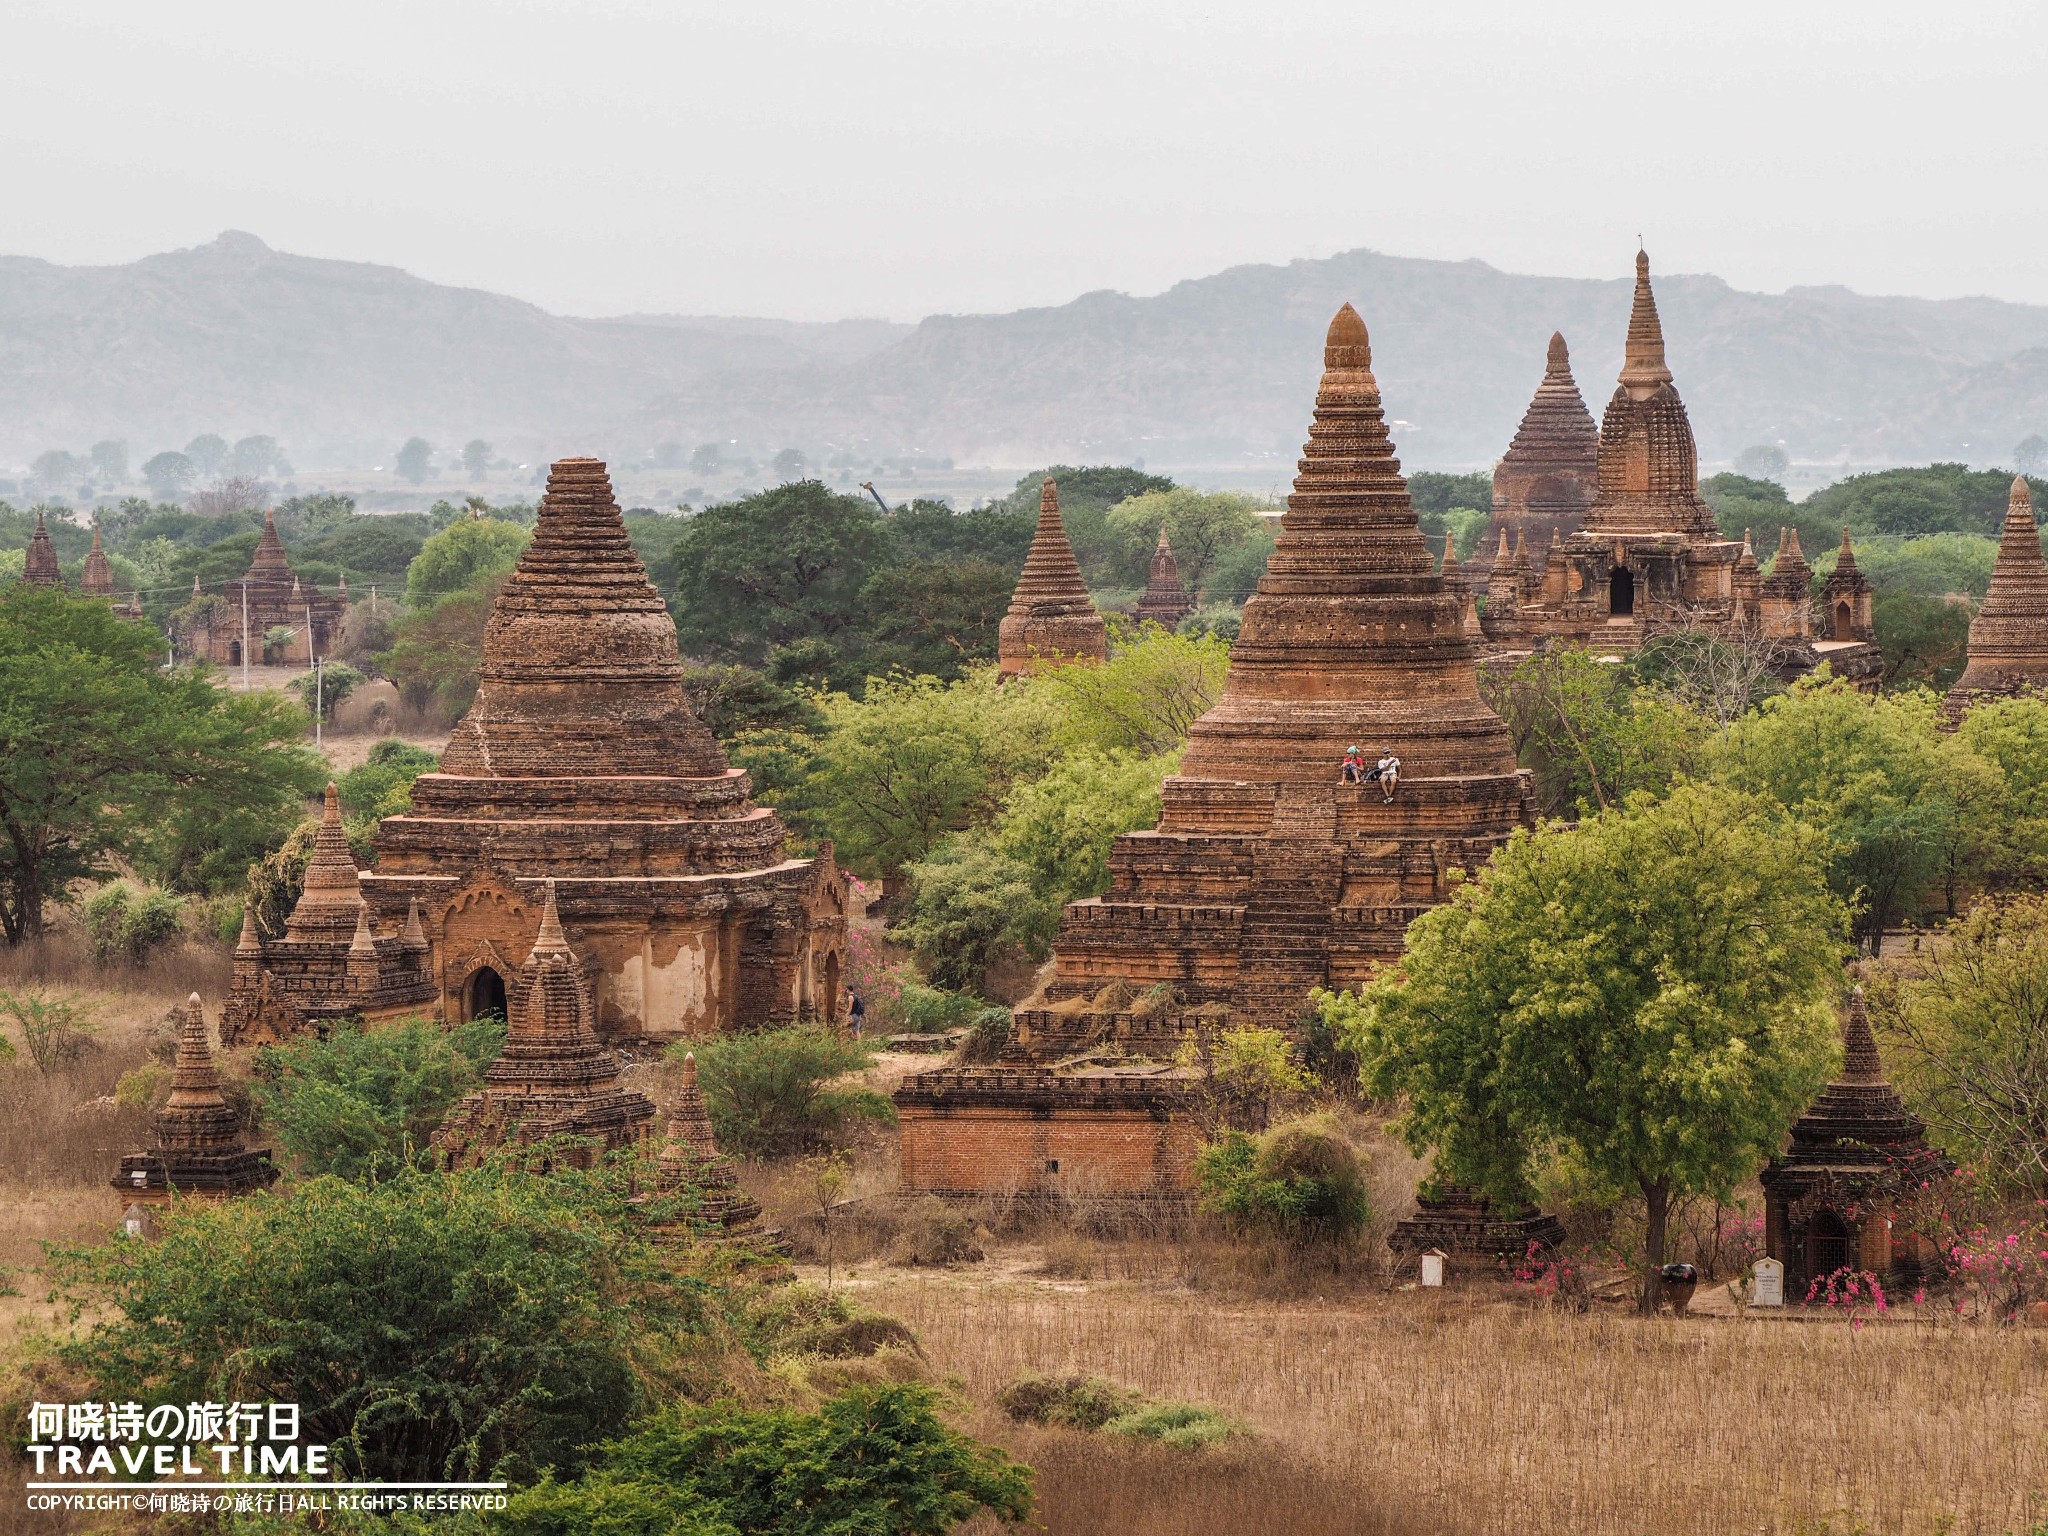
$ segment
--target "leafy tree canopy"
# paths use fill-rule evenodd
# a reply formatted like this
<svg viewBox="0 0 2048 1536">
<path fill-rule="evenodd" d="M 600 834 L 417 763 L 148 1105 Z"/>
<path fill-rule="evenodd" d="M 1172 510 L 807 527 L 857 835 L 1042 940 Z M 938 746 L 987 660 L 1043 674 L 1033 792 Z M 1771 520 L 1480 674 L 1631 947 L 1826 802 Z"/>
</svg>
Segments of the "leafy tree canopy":
<svg viewBox="0 0 2048 1536">
<path fill-rule="evenodd" d="M 1928 466 L 1887 470 L 1852 476 L 1814 493 L 1801 506 L 1802 522 L 1810 521 L 1834 530 L 1835 538 L 1844 524 L 1857 533 L 1914 535 L 1954 531 L 1996 537 L 2005 516 L 2012 477 L 2008 470 L 1972 470 L 1960 463 L 1937 463 Z M 2043 506 L 2048 483 L 2031 481 L 2036 507 Z"/>
<path fill-rule="evenodd" d="M 1049 669 L 1035 677 L 1032 687 L 1057 710 L 1060 743 L 1072 750 L 1123 751 L 1152 756 L 1180 749 L 1192 727 L 1221 694 L 1229 664 L 1229 643 L 1214 635 L 1169 634 L 1148 626 L 1133 639 L 1119 638 L 1108 661 L 1100 665 L 1071 664 Z"/>
<path fill-rule="evenodd" d="M 1145 492 L 1120 502 L 1109 512 L 1109 527 L 1123 542 L 1122 556 L 1115 573 L 1121 585 L 1144 585 L 1160 529 L 1163 525 L 1172 545 L 1183 584 L 1191 591 L 1202 590 L 1222 554 L 1238 545 L 1261 541 L 1266 529 L 1253 497 L 1232 493 L 1203 493 L 1184 486 L 1166 490 Z"/>
<path fill-rule="evenodd" d="M 671 1048 L 673 1058 L 694 1052 L 707 1108 L 721 1148 L 734 1155 L 760 1157 L 815 1150 L 828 1144 L 860 1120 L 893 1121 L 894 1111 L 887 1099 L 866 1089 L 841 1084 L 838 1080 L 873 1064 L 873 1057 L 859 1044 L 818 1026 L 793 1027 L 712 1037 Z"/>
<path fill-rule="evenodd" d="M 948 680 L 962 676 L 971 665 L 996 659 L 1000 624 L 1014 593 L 1015 572 L 971 556 L 915 561 L 877 571 L 862 588 L 859 599 L 863 640 L 859 653 L 863 670 L 871 675 L 893 671 L 928 674 Z"/>
<path fill-rule="evenodd" d="M 426 539 L 405 574 L 407 604 L 422 609 L 436 599 L 512 570 L 531 538 L 529 529 L 492 518 L 464 518 Z"/>
</svg>

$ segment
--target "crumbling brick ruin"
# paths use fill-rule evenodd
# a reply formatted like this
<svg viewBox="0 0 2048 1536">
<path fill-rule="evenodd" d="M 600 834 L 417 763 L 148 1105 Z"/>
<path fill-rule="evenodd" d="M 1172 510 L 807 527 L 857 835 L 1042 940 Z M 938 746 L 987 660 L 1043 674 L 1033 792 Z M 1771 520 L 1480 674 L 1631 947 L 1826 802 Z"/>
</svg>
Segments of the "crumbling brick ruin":
<svg viewBox="0 0 2048 1536">
<path fill-rule="evenodd" d="M 1183 584 L 1165 526 L 1162 523 L 1150 565 L 1148 585 L 1130 611 L 1138 621 L 1155 623 L 1171 630 L 1195 610 L 1195 602 Z"/>
<path fill-rule="evenodd" d="M 200 999 L 195 992 L 177 1013 L 178 1039 L 170 1096 L 153 1118 L 157 1144 L 150 1150 L 124 1156 L 111 1184 L 124 1203 L 160 1204 L 173 1196 L 224 1199 L 265 1190 L 281 1176 L 268 1150 L 247 1147 L 236 1115 L 223 1096 Z"/>
<path fill-rule="evenodd" d="M 2008 509 L 1987 594 L 1969 629 L 1966 668 L 1944 700 L 1944 715 L 1952 724 L 1972 705 L 1986 700 L 2048 690 L 2048 564 L 2044 559 L 2028 481 L 2016 476 L 2010 491 Z"/>
<path fill-rule="evenodd" d="M 310 666 L 315 658 L 330 655 L 349 605 L 345 581 L 337 594 L 326 594 L 303 582 L 294 572 L 276 526 L 274 511 L 266 511 L 264 528 L 245 576 L 227 585 L 220 596 L 185 609 L 180 649 L 192 659 L 224 666 L 265 663 Z M 266 638 L 273 628 L 293 631 L 281 644 L 270 646 Z M 195 577 L 194 599 L 201 597 Z"/>
</svg>

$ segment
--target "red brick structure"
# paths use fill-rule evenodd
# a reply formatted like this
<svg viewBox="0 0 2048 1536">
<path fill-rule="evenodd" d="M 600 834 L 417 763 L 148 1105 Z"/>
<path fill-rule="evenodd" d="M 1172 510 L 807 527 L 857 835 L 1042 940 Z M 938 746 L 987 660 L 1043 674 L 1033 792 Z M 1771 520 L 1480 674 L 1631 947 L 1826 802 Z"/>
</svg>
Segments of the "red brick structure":
<svg viewBox="0 0 2048 1536">
<path fill-rule="evenodd" d="M 461 1101 L 434 1134 L 433 1145 L 446 1166 L 473 1165 L 500 1148 L 571 1137 L 565 1160 L 576 1166 L 590 1167 L 603 1152 L 623 1147 L 646 1135 L 656 1110 L 645 1095 L 619 1086 L 619 1058 L 597 1040 L 583 965 L 569 945 L 558 915 L 554 882 L 545 881 L 540 922 L 518 973 L 504 1052 L 484 1071 L 485 1089 Z"/>
<path fill-rule="evenodd" d="M 1638 252 L 1635 290 L 1619 384 L 1604 413 L 1597 450 L 1597 485 L 1580 529 L 1557 538 L 1539 562 L 1524 558 L 1519 531 L 1511 580 L 1494 567 L 1484 628 L 1497 649 L 1510 654 L 1561 641 L 1619 653 L 1635 649 L 1661 630 L 1696 629 L 1770 647 L 1779 673 L 1790 678 L 1826 662 L 1837 675 L 1874 689 L 1882 674 L 1882 656 L 1869 640 L 1815 637 L 1810 588 L 1795 591 L 1797 573 L 1811 577 L 1793 535 L 1777 569 L 1758 592 L 1744 563 L 1745 545 L 1720 536 L 1711 510 L 1698 493 L 1695 437 L 1666 359 L 1646 254 Z"/>
<path fill-rule="evenodd" d="M 213 1057 L 200 998 L 194 992 L 179 1012 L 179 1036 L 170 1096 L 154 1117 L 157 1144 L 153 1149 L 123 1157 L 119 1172 L 110 1182 L 124 1205 L 161 1203 L 176 1196 L 223 1199 L 262 1191 L 281 1176 L 268 1150 L 247 1148 L 235 1113 L 226 1103 Z"/>
<path fill-rule="evenodd" d="M 602 462 L 568 458 L 553 465 L 532 541 L 496 602 L 486 628 L 480 688 L 436 771 L 415 781 L 410 813 L 385 819 L 375 835 L 376 867 L 360 881 L 378 931 L 396 930 L 415 901 L 423 917 L 436 1014 L 453 1022 L 505 1004 L 538 922 L 542 882 L 553 880 L 568 937 L 589 965 L 596 1029 L 607 1038 L 657 1041 L 838 1015 L 844 992 L 845 885 L 827 848 L 817 859 L 788 858 L 777 815 L 751 802 L 749 783 L 686 704 L 675 625 L 630 544 Z"/>
<path fill-rule="evenodd" d="M 330 595 L 303 583 L 293 571 L 276 527 L 274 511 L 266 511 L 264 527 L 247 573 L 225 587 L 218 601 L 201 601 L 181 611 L 183 649 L 195 660 L 222 666 L 240 666 L 244 659 L 244 601 L 246 597 L 248 662 L 310 666 L 315 658 L 330 655 L 348 607 L 346 594 Z M 266 638 L 272 629 L 291 629 L 291 637 L 274 646 Z"/>
<path fill-rule="evenodd" d="M 1930 1241 L 1896 1224 L 1897 1200 L 1929 1179 L 1946 1178 L 1955 1165 L 1925 1144 L 1924 1123 L 1910 1113 L 1885 1078 L 1860 987 L 1852 989 L 1843 1025 L 1844 1069 L 1792 1128 L 1787 1148 L 1759 1175 L 1766 1196 L 1765 1254 L 1784 1263 L 1786 1299 L 1803 1300 L 1813 1285 L 1843 1267 L 1866 1270 L 1885 1280 L 1915 1277 L 1939 1257 Z"/>
<path fill-rule="evenodd" d="M 1015 676 L 1063 662 L 1107 660 L 1106 624 L 1093 604 L 1066 535 L 1060 515 L 1056 483 L 1050 477 L 1043 482 L 1038 526 L 1009 608 L 999 626 L 999 672 L 1003 677 Z"/>
<path fill-rule="evenodd" d="M 49 538 L 43 512 L 38 509 L 34 529 L 26 549 L 22 580 L 28 584 L 61 587 L 65 584 L 54 547 Z"/>
<path fill-rule="evenodd" d="M 1150 565 L 1148 586 L 1131 610 L 1132 616 L 1142 622 L 1153 622 L 1171 630 L 1195 610 L 1195 602 L 1182 583 L 1166 529 L 1162 523 Z"/>
<path fill-rule="evenodd" d="M 110 564 L 103 550 L 98 525 L 94 524 L 91 548 L 86 558 L 81 575 L 81 594 L 90 597 L 96 597 L 111 601 L 115 594 L 113 577 Z"/>
<path fill-rule="evenodd" d="M 1159 827 L 1118 837 L 1110 859 L 1110 890 L 1066 908 L 1055 947 L 1055 972 L 1042 996 L 1016 1009 L 1012 1041 L 998 1070 L 947 1069 L 910 1078 L 899 1092 L 906 1188 L 951 1191 L 1072 1187 L 1117 1194 L 1171 1194 L 1183 1188 L 1198 1133 L 1190 1117 L 1192 1085 L 1168 1066 L 1181 1039 L 1243 1021 L 1295 1029 L 1314 987 L 1353 987 L 1401 951 L 1408 922 L 1447 895 L 1454 870 L 1474 868 L 1531 816 L 1531 790 L 1500 721 L 1480 698 L 1465 595 L 1448 589 L 1419 528 L 1387 431 L 1364 323 L 1348 304 L 1332 320 L 1308 442 L 1267 569 L 1245 609 L 1223 696 L 1193 728 L 1179 774 L 1166 779 Z M 1350 744 L 1403 759 L 1397 789 L 1342 782 L 1341 762 Z"/>
<path fill-rule="evenodd" d="M 1970 625 L 1966 668 L 1944 700 L 1944 715 L 1953 724 L 1976 702 L 2048 689 L 2048 564 L 2044 559 L 2028 483 L 2024 477 L 2014 478 L 1999 548 L 1985 600 Z"/>
<path fill-rule="evenodd" d="M 1446 1186 L 1434 1195 L 1417 1195 L 1417 1213 L 1397 1223 L 1386 1241 L 1395 1253 L 1418 1256 L 1433 1249 L 1444 1253 L 1454 1265 L 1469 1268 L 1496 1268 L 1500 1263 L 1526 1257 L 1532 1248 L 1550 1249 L 1563 1244 L 1567 1233 L 1557 1217 L 1533 1211 L 1510 1215 L 1496 1208 L 1487 1196 L 1463 1186 Z"/>
<path fill-rule="evenodd" d="M 1539 544 L 1547 545 L 1554 535 L 1569 535 L 1579 529 L 1596 490 L 1599 434 L 1571 372 L 1567 346 L 1560 332 L 1549 341 L 1545 372 L 1505 455 L 1494 467 L 1491 518 L 1486 539 L 1481 543 L 1482 558 L 1468 575 L 1482 591 L 1491 572 L 1498 537 L 1533 535 Z"/>
<path fill-rule="evenodd" d="M 1821 600 L 1821 631 L 1827 638 L 1838 642 L 1857 641 L 1875 643 L 1872 608 L 1873 588 L 1869 579 L 1861 572 L 1854 555 L 1849 530 L 1845 524 L 1835 567 L 1824 583 Z"/>
<path fill-rule="evenodd" d="M 702 1198 L 691 1215 L 693 1222 L 714 1225 L 735 1238 L 749 1238 L 762 1206 L 740 1186 L 731 1160 L 719 1151 L 698 1077 L 695 1053 L 685 1053 L 682 1087 L 669 1113 L 665 1140 L 659 1156 L 658 1188 L 665 1194 L 693 1188 Z"/>
</svg>

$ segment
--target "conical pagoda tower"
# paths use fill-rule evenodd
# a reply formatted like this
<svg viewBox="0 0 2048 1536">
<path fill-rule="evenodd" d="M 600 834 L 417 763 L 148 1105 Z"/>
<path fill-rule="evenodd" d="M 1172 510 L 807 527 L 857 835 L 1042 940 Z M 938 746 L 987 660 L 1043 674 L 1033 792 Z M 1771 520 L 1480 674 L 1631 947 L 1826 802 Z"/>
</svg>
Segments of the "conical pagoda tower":
<svg viewBox="0 0 2048 1536">
<path fill-rule="evenodd" d="M 691 1215 L 695 1221 L 713 1224 L 739 1235 L 761 1214 L 760 1204 L 740 1186 L 731 1160 L 719 1151 L 698 1077 L 695 1053 L 686 1053 L 683 1064 L 682 1085 L 670 1113 L 665 1140 L 659 1158 L 659 1186 L 666 1194 L 690 1188 L 699 1191 L 701 1199 Z"/>
<path fill-rule="evenodd" d="M 1223 696 L 1193 727 L 1179 775 L 1166 779 L 1159 828 L 1118 838 L 1106 895 L 1067 908 L 1048 999 L 1080 1000 L 1116 983 L 1174 987 L 1181 998 L 1292 1026 L 1314 986 L 1353 986 L 1400 951 L 1407 922 L 1446 895 L 1453 868 L 1475 868 L 1531 814 L 1530 789 L 1501 722 L 1480 697 L 1464 595 L 1447 588 L 1421 532 L 1387 432 L 1365 325 L 1348 304 L 1332 320 L 1308 443 L 1266 572 L 1246 607 Z M 1349 745 L 1402 759 L 1398 792 L 1341 782 L 1340 763 Z M 1063 1033 L 1059 1018 L 1020 1011 L 1020 1037 Z"/>
<path fill-rule="evenodd" d="M 1171 629 L 1195 609 L 1195 602 L 1182 583 L 1166 528 L 1162 523 L 1150 565 L 1148 586 L 1131 610 L 1133 617 Z"/>
<path fill-rule="evenodd" d="M 2044 558 L 2029 485 L 2024 477 L 2015 477 L 1987 594 L 1969 629 L 1967 667 L 1944 701 L 1944 716 L 1955 722 L 1974 703 L 2036 691 L 2048 692 L 2048 564 Z"/>
<path fill-rule="evenodd" d="M 1821 604 L 1825 637 L 1836 642 L 1858 641 L 1873 642 L 1875 638 L 1872 608 L 1874 589 L 1870 579 L 1861 571 L 1854 555 L 1849 527 L 1844 525 L 1836 563 L 1823 585 Z"/>
<path fill-rule="evenodd" d="M 1810 634 L 1812 625 L 1812 570 L 1804 555 L 1796 526 L 1781 527 L 1779 544 L 1770 575 L 1762 579 L 1759 585 L 1759 602 L 1763 625 L 1773 636 L 1802 637 Z"/>
<path fill-rule="evenodd" d="M 999 672 L 1012 677 L 1061 662 L 1107 660 L 1107 636 L 1104 621 L 1094 606 L 1068 540 L 1060 514 L 1056 482 L 1048 477 L 1042 485 L 1040 514 L 1034 538 L 1008 610 L 999 627 Z"/>
<path fill-rule="evenodd" d="M 553 881 L 545 882 L 541 919 L 519 974 L 504 1051 L 484 1072 L 485 1089 L 458 1104 L 433 1139 L 445 1162 L 456 1165 L 475 1162 L 500 1147 L 568 1136 L 590 1144 L 570 1154 L 572 1161 L 587 1167 L 601 1151 L 620 1148 L 644 1135 L 655 1114 L 654 1106 L 643 1094 L 620 1087 L 618 1056 L 596 1039 L 590 1000 L 578 959 L 570 947 L 560 921 Z"/>
<path fill-rule="evenodd" d="M 28 584 L 61 587 L 65 584 L 54 547 L 49 537 L 43 512 L 38 509 L 34 529 L 26 550 L 22 580 Z"/>
<path fill-rule="evenodd" d="M 125 1156 L 112 1185 L 125 1202 L 161 1202 L 176 1194 L 222 1199 L 265 1189 L 280 1176 L 268 1150 L 251 1150 L 245 1145 L 235 1113 L 226 1103 L 215 1064 L 200 998 L 195 992 L 178 1013 L 179 1035 L 170 1096 L 154 1117 L 157 1145 L 151 1151 Z"/>
<path fill-rule="evenodd" d="M 845 889 L 827 848 L 815 859 L 789 859 L 779 818 L 750 800 L 750 783 L 687 706 L 676 628 L 629 541 L 602 462 L 568 458 L 553 465 L 531 543 L 496 601 L 485 632 L 480 688 L 436 771 L 415 781 L 410 813 L 385 819 L 376 833 L 377 867 L 360 882 L 383 931 L 397 930 L 415 899 L 423 916 L 444 1019 L 462 1019 L 504 1003 L 535 930 L 543 881 L 556 882 L 561 920 L 592 968 L 597 1026 L 607 1037 L 660 1039 L 837 1014 L 845 954 Z"/>
<path fill-rule="evenodd" d="M 1583 526 L 1588 534 L 1672 534 L 1709 541 L 1720 539 L 1713 515 L 1697 490 L 1697 450 L 1689 419 L 1666 361 L 1663 334 L 1650 279 L 1649 257 L 1639 250 L 1636 260 L 1635 291 L 1625 341 L 1625 363 L 1602 421 L 1598 451 L 1598 487 Z"/>
<path fill-rule="evenodd" d="M 1923 1242 L 1896 1229 L 1888 1214 L 1892 1197 L 1952 1172 L 1954 1164 L 1926 1144 L 1924 1123 L 1907 1109 L 1897 1090 L 1885 1079 L 1861 986 L 1850 991 L 1842 1022 L 1843 1068 L 1791 1130 L 1786 1148 L 1759 1176 L 1766 1195 L 1765 1244 L 1767 1254 L 1784 1262 L 1787 1299 L 1802 1298 L 1810 1284 L 1845 1265 L 1886 1276 L 1902 1264 L 1916 1266 L 1933 1255 Z"/>
<path fill-rule="evenodd" d="M 92 534 L 92 544 L 81 573 L 81 591 L 83 595 L 111 600 L 114 595 L 114 583 L 110 564 L 103 550 L 99 528 L 95 523 Z"/>
<path fill-rule="evenodd" d="M 1547 542 L 1551 532 L 1569 535 L 1579 529 L 1597 488 L 1599 433 L 1573 376 L 1563 334 L 1554 332 L 1549 342 L 1544 375 L 1502 460 L 1494 467 L 1491 530 L 1532 531 Z M 1477 573 L 1482 586 L 1490 564 Z"/>
</svg>

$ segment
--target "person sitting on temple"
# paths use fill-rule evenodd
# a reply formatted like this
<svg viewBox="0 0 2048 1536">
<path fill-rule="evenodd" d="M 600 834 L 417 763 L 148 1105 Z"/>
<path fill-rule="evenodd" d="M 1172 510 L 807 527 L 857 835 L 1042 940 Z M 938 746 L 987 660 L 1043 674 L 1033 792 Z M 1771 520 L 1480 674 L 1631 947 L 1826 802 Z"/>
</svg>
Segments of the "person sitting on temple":
<svg viewBox="0 0 2048 1536">
<path fill-rule="evenodd" d="M 1361 783 L 1367 780 L 1361 749 L 1356 744 L 1347 748 L 1341 767 L 1342 780 L 1347 783 Z"/>
<path fill-rule="evenodd" d="M 1393 798 L 1401 766 L 1399 757 L 1390 748 L 1385 751 L 1372 771 L 1370 777 L 1378 782 L 1382 789 L 1383 801 L 1390 803 Z"/>
</svg>

